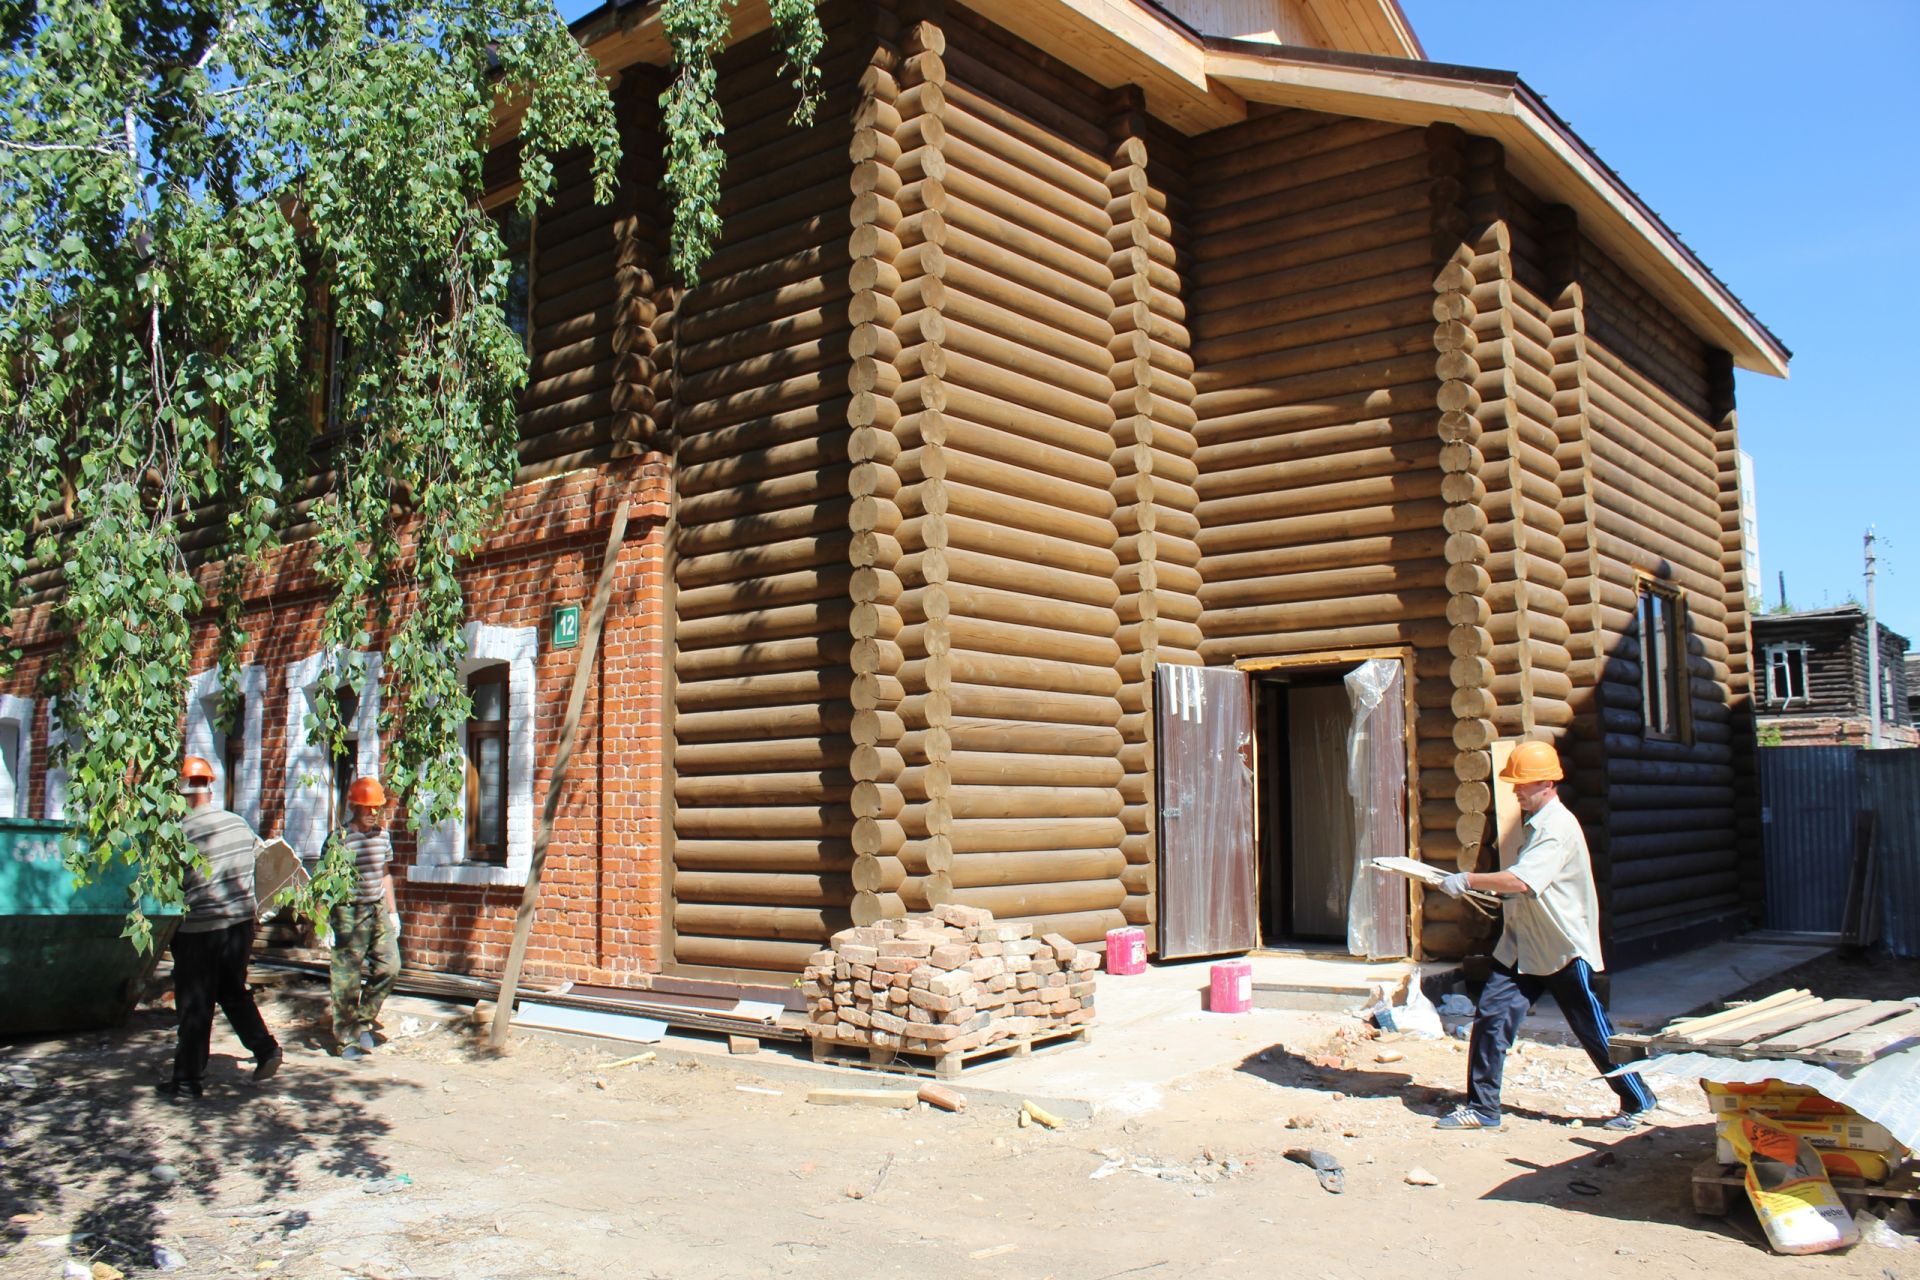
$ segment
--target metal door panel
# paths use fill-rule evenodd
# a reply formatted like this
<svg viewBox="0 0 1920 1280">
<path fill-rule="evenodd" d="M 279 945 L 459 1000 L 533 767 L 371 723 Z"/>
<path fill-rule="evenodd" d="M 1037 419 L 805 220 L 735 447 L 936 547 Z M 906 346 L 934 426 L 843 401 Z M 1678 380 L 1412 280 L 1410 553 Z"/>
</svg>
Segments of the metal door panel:
<svg viewBox="0 0 1920 1280">
<path fill-rule="evenodd" d="M 1257 945 L 1257 902 L 1254 829 L 1253 722 L 1250 676 L 1235 669 L 1160 665 L 1155 672 L 1156 773 L 1158 797 L 1158 955 L 1164 959 L 1247 951 Z"/>
</svg>

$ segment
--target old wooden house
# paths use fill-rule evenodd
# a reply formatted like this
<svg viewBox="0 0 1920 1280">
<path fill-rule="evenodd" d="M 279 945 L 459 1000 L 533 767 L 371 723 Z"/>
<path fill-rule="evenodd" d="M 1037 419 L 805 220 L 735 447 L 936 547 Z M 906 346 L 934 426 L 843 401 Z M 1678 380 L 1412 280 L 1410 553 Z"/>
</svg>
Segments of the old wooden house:
<svg viewBox="0 0 1920 1280">
<path fill-rule="evenodd" d="M 1429 62 L 1393 0 L 828 0 L 825 109 L 796 129 L 761 7 L 745 3 L 720 77 L 728 126 L 724 243 L 690 293 L 667 278 L 655 124 L 667 53 L 654 4 L 613 3 L 576 27 L 615 85 L 628 156 L 614 205 L 591 205 L 581 165 L 524 235 L 533 375 L 523 406 L 522 475 L 497 541 L 471 571 L 471 820 L 402 848 L 409 960 L 469 972 L 497 968 L 576 652 L 553 644 L 551 611 L 583 598 L 617 501 L 638 501 L 531 954 L 532 971 L 615 984 L 655 971 L 761 981 L 795 970 L 835 928 L 953 900 L 1090 941 L 1131 922 L 1166 956 L 1335 941 L 1380 955 L 1462 956 L 1486 940 L 1455 904 L 1366 874 L 1366 857 L 1403 852 L 1448 868 L 1491 858 L 1494 752 L 1529 734 L 1558 739 L 1593 847 L 1616 960 L 1734 925 L 1756 894 L 1749 625 L 1742 560 L 1733 369 L 1783 374 L 1786 350 L 1517 76 Z M 251 591 L 259 615 L 244 724 L 188 724 L 234 778 L 235 806 L 311 842 L 328 821 L 326 779 L 351 773 L 305 744 L 303 699 L 342 659 L 311 651 L 318 594 L 296 535 Z M 379 767 L 378 711 L 364 700 L 355 769 Z M 48 732 L 23 683 L 10 715 Z M 492 144 L 510 157 L 515 122 L 503 116 Z M 56 793 L 37 764 L 21 793 Z"/>
<path fill-rule="evenodd" d="M 1871 737 L 1871 692 L 1876 673 L 1881 740 L 1885 746 L 1916 746 L 1920 740 L 1910 709 L 1912 671 L 1908 640 L 1883 624 L 1874 624 L 1879 649 L 1877 673 L 1869 655 L 1868 624 L 1864 611 L 1855 604 L 1836 608 L 1756 615 L 1751 623 L 1756 657 L 1755 716 L 1763 739 L 1782 746 L 1866 745 Z"/>
</svg>

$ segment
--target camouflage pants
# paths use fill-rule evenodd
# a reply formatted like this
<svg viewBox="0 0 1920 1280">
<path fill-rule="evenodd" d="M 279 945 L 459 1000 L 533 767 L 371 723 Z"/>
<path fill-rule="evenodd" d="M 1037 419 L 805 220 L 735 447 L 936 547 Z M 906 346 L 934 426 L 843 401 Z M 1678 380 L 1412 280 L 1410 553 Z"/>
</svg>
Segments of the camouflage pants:
<svg viewBox="0 0 1920 1280">
<path fill-rule="evenodd" d="M 384 1001 L 390 993 L 402 967 L 398 946 L 384 903 L 345 903 L 333 909 L 331 920 L 333 936 L 330 982 L 333 1033 L 341 1045 L 351 1043 L 362 1030 L 371 1030 Z"/>
</svg>

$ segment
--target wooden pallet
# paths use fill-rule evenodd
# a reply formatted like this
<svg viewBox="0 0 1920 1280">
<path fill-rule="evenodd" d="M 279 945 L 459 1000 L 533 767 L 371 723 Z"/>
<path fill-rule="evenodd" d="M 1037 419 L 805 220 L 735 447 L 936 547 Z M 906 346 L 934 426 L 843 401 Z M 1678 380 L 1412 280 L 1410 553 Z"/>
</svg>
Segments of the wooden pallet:
<svg viewBox="0 0 1920 1280">
<path fill-rule="evenodd" d="M 1619 1061 L 1652 1054 L 1695 1052 L 1744 1059 L 1783 1059 L 1859 1066 L 1920 1041 L 1920 1008 L 1907 1002 L 1819 998 L 1804 990 L 1790 990 L 1702 1017 L 1678 1020 L 1650 1035 L 1615 1035 L 1609 1043 Z"/>
<path fill-rule="evenodd" d="M 1696 1212 L 1709 1216 L 1726 1216 L 1732 1203 L 1746 1201 L 1744 1171 L 1739 1164 L 1724 1164 L 1710 1156 L 1694 1169 L 1692 1179 L 1693 1204 Z M 1898 1170 L 1884 1184 L 1871 1184 L 1855 1179 L 1830 1175 L 1830 1181 L 1851 1210 L 1875 1201 L 1920 1201 L 1920 1176 L 1910 1169 Z"/>
<path fill-rule="evenodd" d="M 1091 1042 L 1091 1028 L 1083 1025 L 1005 1041 L 955 1053 L 936 1054 L 916 1049 L 878 1047 L 811 1038 L 814 1062 L 929 1078 L 950 1079 L 963 1075 L 965 1069 L 1003 1059 L 1019 1059 Z"/>
</svg>

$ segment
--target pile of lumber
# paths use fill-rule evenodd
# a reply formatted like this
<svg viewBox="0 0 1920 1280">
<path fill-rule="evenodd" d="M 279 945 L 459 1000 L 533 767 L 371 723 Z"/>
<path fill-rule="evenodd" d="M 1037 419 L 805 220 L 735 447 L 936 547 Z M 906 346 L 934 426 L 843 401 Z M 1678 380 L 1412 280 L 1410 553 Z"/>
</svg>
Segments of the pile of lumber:
<svg viewBox="0 0 1920 1280">
<path fill-rule="evenodd" d="M 1649 1036 L 1616 1035 L 1614 1047 L 1652 1054 L 1696 1052 L 1746 1059 L 1786 1059 L 1857 1066 L 1920 1041 L 1920 1005 L 1907 1001 L 1820 998 L 1803 989 L 1791 989 L 1705 1016 L 1678 1020 Z"/>
<path fill-rule="evenodd" d="M 834 935 L 829 948 L 814 954 L 802 977 L 801 990 L 808 1003 L 808 1035 L 818 1042 L 911 1052 L 943 1057 L 1080 1029 L 1094 1020 L 1096 951 L 1083 950 L 1057 933 L 1033 939 L 1031 924 L 998 923 L 986 909 L 947 904 L 927 913 L 844 930 Z"/>
</svg>

